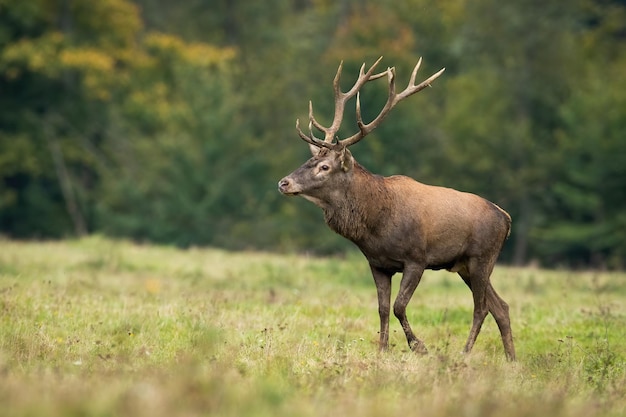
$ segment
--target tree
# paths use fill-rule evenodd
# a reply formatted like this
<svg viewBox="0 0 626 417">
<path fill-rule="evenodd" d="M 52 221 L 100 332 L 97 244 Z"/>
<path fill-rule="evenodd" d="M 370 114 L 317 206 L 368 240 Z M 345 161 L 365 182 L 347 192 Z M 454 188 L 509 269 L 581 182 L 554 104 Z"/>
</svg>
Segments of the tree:
<svg viewBox="0 0 626 417">
<path fill-rule="evenodd" d="M 0 168 L 0 184 L 8 191 L 0 206 L 3 230 L 14 236 L 61 236 L 71 232 L 80 235 L 92 230 L 110 230 L 104 202 L 120 199 L 113 194 L 102 194 L 103 190 L 115 190 L 108 182 L 118 183 L 128 179 L 118 174 L 131 172 L 137 161 L 131 158 L 141 149 L 152 153 L 140 155 L 149 159 L 167 149 L 152 137 L 156 132 L 171 131 L 188 133 L 196 127 L 187 124 L 192 116 L 187 98 L 181 99 L 179 88 L 193 89 L 192 84 L 182 86 L 180 78 L 188 75 L 194 77 L 183 81 L 208 85 L 221 82 L 225 64 L 234 56 L 232 50 L 215 48 L 202 44 L 186 44 L 175 37 L 155 34 L 144 34 L 137 7 L 126 0 L 89 1 L 25 2 L 4 0 L 3 4 L 0 64 L 1 112 L 2 164 Z M 219 90 L 211 98 L 223 99 L 229 93 Z M 141 180 L 164 181 L 141 173 Z"/>
<path fill-rule="evenodd" d="M 14 237 L 58 237 L 95 232 L 182 245 L 202 244 L 333 253 L 348 250 L 348 244 L 320 226 L 320 213 L 307 203 L 282 198 L 276 191 L 276 181 L 308 157 L 308 147 L 298 139 L 293 122 L 307 119 L 310 99 L 322 123 L 333 113 L 332 78 L 340 61 L 344 60 L 343 83 L 352 83 L 362 62 L 369 64 L 383 54 L 382 66 L 395 65 L 399 84 L 406 81 L 419 56 L 425 59 L 420 74 L 426 77 L 445 65 L 446 71 L 429 92 L 398 107 L 371 137 L 355 146 L 354 153 L 372 171 L 386 175 L 402 173 L 422 181 L 478 193 L 508 209 L 513 218 L 513 232 L 502 259 L 522 264 L 535 259 L 546 265 L 594 264 L 609 267 L 623 267 L 623 168 L 626 164 L 620 133 L 624 130 L 624 49 L 626 8 L 621 0 L 580 0 L 564 2 L 465 0 L 428 1 L 424 0 L 269 0 L 167 2 L 162 0 L 0 0 L 0 232 Z M 386 100 L 386 85 L 383 79 L 365 85 L 361 99 L 365 119 L 372 119 Z M 354 133 L 354 103 L 349 103 L 340 136 Z"/>
<path fill-rule="evenodd" d="M 587 265 L 605 268 L 623 268 L 626 264 L 626 249 L 624 235 L 626 220 L 623 209 L 626 204 L 626 143 L 623 137 L 626 125 L 626 79 L 623 69 L 626 64 L 626 49 L 624 44 L 626 8 L 623 2 L 605 1 L 586 2 L 586 26 L 580 44 L 585 55 L 580 64 L 585 74 L 580 78 L 585 82 L 578 82 L 570 99 L 560 107 L 560 115 L 563 125 L 555 134 L 560 145 L 557 165 L 562 169 L 555 171 L 543 201 L 544 213 L 533 235 L 537 252 L 551 262 L 560 264 Z"/>
<path fill-rule="evenodd" d="M 85 1 L 62 2 L 4 0 L 0 6 L 3 31 L 0 37 L 0 88 L 3 93 L 0 98 L 4 169 L 0 172 L 1 184 L 12 191 L 10 201 L 6 201 L 2 209 L 2 224 L 5 231 L 18 236 L 41 235 L 48 236 L 61 236 L 69 231 L 67 225 L 72 224 L 74 233 L 83 234 L 87 231 L 89 220 L 86 191 L 94 181 L 96 173 L 89 155 L 81 149 L 99 140 L 96 126 L 104 122 L 103 105 L 111 99 L 109 91 L 117 82 L 115 64 L 128 59 L 134 43 L 133 35 L 140 27 L 137 11 L 130 2 L 111 0 L 91 4 Z M 24 153 L 28 154 L 28 164 L 24 164 Z"/>
</svg>

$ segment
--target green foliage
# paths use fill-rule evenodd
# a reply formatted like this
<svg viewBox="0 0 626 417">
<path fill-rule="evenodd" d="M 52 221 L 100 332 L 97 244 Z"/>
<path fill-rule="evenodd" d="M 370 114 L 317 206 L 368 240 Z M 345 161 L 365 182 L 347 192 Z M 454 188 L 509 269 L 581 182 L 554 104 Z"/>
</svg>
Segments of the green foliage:
<svg viewBox="0 0 626 417">
<path fill-rule="evenodd" d="M 626 144 L 621 133 L 626 127 L 626 115 L 621 109 L 626 108 L 626 99 L 620 92 L 626 85 L 626 76 L 616 67 L 608 69 L 611 84 L 610 89 L 595 75 L 589 76 L 593 81 L 576 92 L 568 103 L 562 107 L 563 128 L 556 138 L 562 143 L 560 159 L 563 169 L 555 173 L 546 202 L 550 210 L 546 212 L 545 222 L 537 230 L 537 243 L 542 246 L 542 252 L 564 263 L 567 258 L 576 258 L 583 263 L 600 261 L 613 268 L 623 268 L 626 257 L 626 249 L 621 232 L 626 225 L 626 218 L 622 209 L 626 200 L 626 168 L 621 157 L 626 154 Z"/>
<path fill-rule="evenodd" d="M 385 175 L 401 173 L 421 180 L 481 194 L 511 212 L 514 230 L 502 258 L 505 262 L 619 268 L 626 266 L 624 195 L 626 156 L 622 134 L 626 122 L 624 26 L 626 11 L 622 1 L 579 0 L 567 2 L 456 0 L 435 2 L 423 0 L 259 1 L 67 0 L 0 0 L 0 233 L 15 237 L 55 237 L 100 233 L 186 246 L 199 245 L 329 253 L 346 252 L 350 245 L 324 227 L 318 210 L 307 202 L 284 198 L 275 191 L 276 181 L 308 158 L 308 148 L 295 135 L 294 119 L 307 120 L 307 100 L 312 99 L 318 119 L 326 124 L 333 112 L 332 79 L 340 60 L 344 60 L 343 88 L 353 81 L 361 64 L 385 55 L 381 67 L 395 65 L 401 89 L 420 55 L 424 57 L 422 78 L 445 66 L 446 73 L 428 90 L 400 105 L 377 131 L 353 148 L 356 158 L 371 171 Z M 384 81 L 365 86 L 361 97 L 365 119 L 374 118 L 387 97 Z M 340 135 L 354 133 L 354 103 L 349 103 Z"/>
</svg>

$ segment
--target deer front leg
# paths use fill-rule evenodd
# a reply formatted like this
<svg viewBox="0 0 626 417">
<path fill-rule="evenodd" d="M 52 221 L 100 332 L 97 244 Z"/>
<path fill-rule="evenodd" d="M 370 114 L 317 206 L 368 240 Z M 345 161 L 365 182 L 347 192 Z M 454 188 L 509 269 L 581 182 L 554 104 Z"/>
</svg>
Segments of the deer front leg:
<svg viewBox="0 0 626 417">
<path fill-rule="evenodd" d="M 380 322 L 379 350 L 384 351 L 388 349 L 389 331 L 390 297 L 391 299 L 391 274 L 384 272 L 370 265 L 371 271 L 375 282 L 378 298 L 378 307 Z"/>
<path fill-rule="evenodd" d="M 424 269 L 423 267 L 417 265 L 405 266 L 398 294 L 394 303 L 394 314 L 398 319 L 405 333 L 409 347 L 413 351 L 417 353 L 424 354 L 428 353 L 427 349 L 424 343 L 415 336 L 411 328 L 406 315 L 406 308 L 411 298 L 421 279 Z"/>
</svg>

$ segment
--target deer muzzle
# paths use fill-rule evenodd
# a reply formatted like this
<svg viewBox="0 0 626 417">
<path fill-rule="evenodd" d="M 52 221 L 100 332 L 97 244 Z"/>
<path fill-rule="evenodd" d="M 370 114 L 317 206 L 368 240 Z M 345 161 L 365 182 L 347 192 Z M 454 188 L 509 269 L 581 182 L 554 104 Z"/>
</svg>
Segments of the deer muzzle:
<svg viewBox="0 0 626 417">
<path fill-rule="evenodd" d="M 300 192 L 299 188 L 295 182 L 287 176 L 282 179 L 278 182 L 278 191 L 285 195 L 296 195 Z"/>
</svg>

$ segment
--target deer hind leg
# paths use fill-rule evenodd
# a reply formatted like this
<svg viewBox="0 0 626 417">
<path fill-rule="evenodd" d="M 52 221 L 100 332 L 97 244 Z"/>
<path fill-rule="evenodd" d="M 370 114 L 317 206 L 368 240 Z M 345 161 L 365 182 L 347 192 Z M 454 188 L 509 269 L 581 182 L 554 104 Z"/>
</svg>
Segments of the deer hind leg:
<svg viewBox="0 0 626 417">
<path fill-rule="evenodd" d="M 489 272 L 485 279 L 480 277 L 472 277 L 466 270 L 458 272 L 473 294 L 475 307 L 473 324 L 464 350 L 465 354 L 470 352 L 475 342 L 483 322 L 486 316 L 487 311 L 492 314 L 499 328 L 506 355 L 508 360 L 512 361 L 516 358 L 510 323 L 509 309 L 508 305 L 497 293 L 490 282 L 489 278 L 492 268 L 487 269 Z"/>
<path fill-rule="evenodd" d="M 496 322 L 500 331 L 501 336 L 506 356 L 509 361 L 514 361 L 516 358 L 515 351 L 510 323 L 509 309 L 508 305 L 496 292 L 490 282 L 487 291 L 487 301 L 489 310 Z"/>
<path fill-rule="evenodd" d="M 411 350 L 417 353 L 424 354 L 428 352 L 424 343 L 416 337 L 411 328 L 406 315 L 406 308 L 411 298 L 421 279 L 424 269 L 423 267 L 417 266 L 410 267 L 406 266 L 403 275 L 400 285 L 399 291 L 394 304 L 394 314 L 400 322 L 406 336 L 408 344 Z"/>
</svg>

